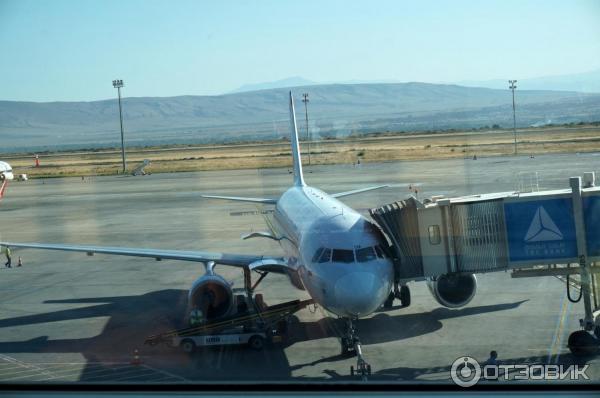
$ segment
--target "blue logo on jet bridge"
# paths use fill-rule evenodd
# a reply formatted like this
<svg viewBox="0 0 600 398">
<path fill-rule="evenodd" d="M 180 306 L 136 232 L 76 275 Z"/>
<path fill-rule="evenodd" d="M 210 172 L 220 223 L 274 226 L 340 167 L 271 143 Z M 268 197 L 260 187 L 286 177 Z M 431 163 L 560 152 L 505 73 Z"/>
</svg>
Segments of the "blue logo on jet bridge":
<svg viewBox="0 0 600 398">
<path fill-rule="evenodd" d="M 540 260 L 543 264 L 545 260 L 577 258 L 577 248 L 571 198 L 564 199 L 551 199 L 504 203 L 505 218 L 509 251 L 509 258 L 511 262 Z"/>
<path fill-rule="evenodd" d="M 591 257 L 600 257 L 600 196 L 592 196 L 590 197 L 584 197 L 583 200 L 584 222 L 585 222 L 587 254 Z"/>
</svg>

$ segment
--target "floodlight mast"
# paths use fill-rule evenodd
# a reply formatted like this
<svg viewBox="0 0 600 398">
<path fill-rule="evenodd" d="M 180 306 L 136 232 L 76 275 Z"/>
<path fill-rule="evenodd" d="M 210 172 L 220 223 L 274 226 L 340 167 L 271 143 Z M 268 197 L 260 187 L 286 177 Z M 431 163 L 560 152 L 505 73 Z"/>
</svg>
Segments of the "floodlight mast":
<svg viewBox="0 0 600 398">
<path fill-rule="evenodd" d="M 308 157 L 308 162 L 309 166 L 311 164 L 310 147 L 310 140 L 309 129 L 308 120 L 307 105 L 309 101 L 308 97 L 308 93 L 303 93 L 302 95 L 303 97 L 302 102 L 303 102 L 305 106 L 305 110 L 306 130 L 306 137 L 307 143 L 308 149 L 307 147 Z"/>
<path fill-rule="evenodd" d="M 517 143 L 516 122 L 515 101 L 515 92 L 517 80 L 509 80 L 509 88 L 512 92 L 513 115 L 513 121 L 514 143 L 514 154 L 517 155 Z"/>
<path fill-rule="evenodd" d="M 117 88 L 118 92 L 118 100 L 119 108 L 120 124 L 121 136 L 122 158 L 122 173 L 125 174 L 126 170 L 126 159 L 124 143 L 123 120 L 122 114 L 121 95 L 120 89 L 124 86 L 123 80 L 117 79 L 112 82 L 114 88 Z"/>
</svg>

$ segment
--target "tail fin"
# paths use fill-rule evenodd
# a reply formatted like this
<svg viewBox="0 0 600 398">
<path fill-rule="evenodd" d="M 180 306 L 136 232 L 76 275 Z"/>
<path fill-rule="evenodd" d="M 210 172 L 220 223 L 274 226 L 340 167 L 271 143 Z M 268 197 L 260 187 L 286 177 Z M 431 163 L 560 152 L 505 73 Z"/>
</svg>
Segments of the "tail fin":
<svg viewBox="0 0 600 398">
<path fill-rule="evenodd" d="M 290 90 L 290 103 L 289 101 L 290 109 L 290 138 L 292 155 L 293 159 L 294 179 L 294 186 L 304 186 L 306 185 L 304 181 L 303 176 L 300 150 L 298 136 L 295 113 L 293 97 Z"/>
</svg>

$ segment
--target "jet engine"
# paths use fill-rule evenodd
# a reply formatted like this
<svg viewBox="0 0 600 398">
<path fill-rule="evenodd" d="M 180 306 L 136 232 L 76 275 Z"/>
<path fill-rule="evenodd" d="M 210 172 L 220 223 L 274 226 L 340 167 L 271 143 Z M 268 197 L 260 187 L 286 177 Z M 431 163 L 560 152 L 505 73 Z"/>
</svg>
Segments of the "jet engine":
<svg viewBox="0 0 600 398">
<path fill-rule="evenodd" d="M 189 291 L 188 296 L 188 307 L 191 309 L 198 309 L 202 311 L 206 320 L 211 320 L 223 317 L 230 313 L 232 309 L 234 300 L 233 294 L 230 283 L 219 275 L 212 273 L 208 273 L 195 281 Z"/>
<path fill-rule="evenodd" d="M 449 308 L 459 308 L 469 303 L 475 295 L 477 287 L 477 280 L 474 274 L 445 274 L 433 278 L 427 282 L 428 288 L 437 302 L 442 305 Z"/>
</svg>

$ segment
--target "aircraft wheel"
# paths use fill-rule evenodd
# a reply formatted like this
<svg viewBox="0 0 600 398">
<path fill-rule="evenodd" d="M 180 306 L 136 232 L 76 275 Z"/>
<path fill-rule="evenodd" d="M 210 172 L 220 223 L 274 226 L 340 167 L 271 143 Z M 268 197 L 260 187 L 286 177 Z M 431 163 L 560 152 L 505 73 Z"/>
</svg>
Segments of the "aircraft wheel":
<svg viewBox="0 0 600 398">
<path fill-rule="evenodd" d="M 279 334 L 283 335 L 287 335 L 288 329 L 288 323 L 286 320 L 282 320 L 277 323 L 277 330 Z"/>
<path fill-rule="evenodd" d="M 262 336 L 256 335 L 250 338 L 249 342 L 249 346 L 253 349 L 259 351 L 263 349 L 265 344 L 265 340 Z"/>
<path fill-rule="evenodd" d="M 195 351 L 196 347 L 196 346 L 193 340 L 189 339 L 186 339 L 181 342 L 180 346 L 183 351 L 188 354 L 192 354 Z"/>
<path fill-rule="evenodd" d="M 402 307 L 406 307 L 410 306 L 411 302 L 411 296 L 409 287 L 405 285 L 404 285 L 400 287 L 400 291 L 399 298 L 401 302 Z"/>
<path fill-rule="evenodd" d="M 347 354 L 348 350 L 348 343 L 346 338 L 341 338 L 341 354 L 342 356 Z"/>
<path fill-rule="evenodd" d="M 582 330 L 574 332 L 569 336 L 568 342 L 568 346 L 573 355 L 578 356 L 589 355 L 597 353 L 600 346 L 599 341 L 586 331 Z"/>
</svg>

